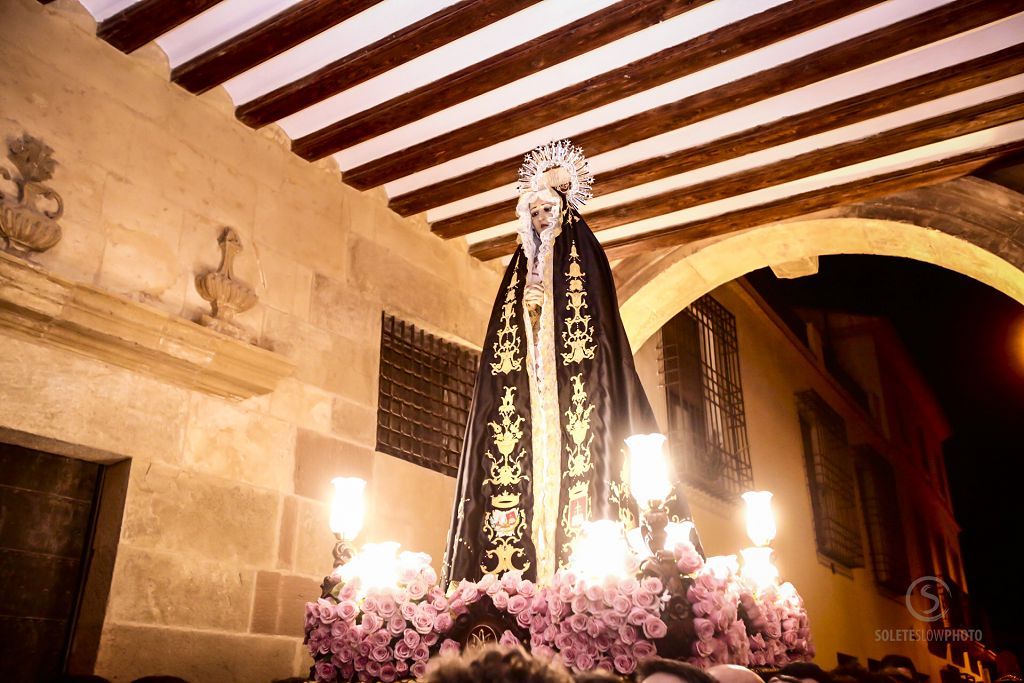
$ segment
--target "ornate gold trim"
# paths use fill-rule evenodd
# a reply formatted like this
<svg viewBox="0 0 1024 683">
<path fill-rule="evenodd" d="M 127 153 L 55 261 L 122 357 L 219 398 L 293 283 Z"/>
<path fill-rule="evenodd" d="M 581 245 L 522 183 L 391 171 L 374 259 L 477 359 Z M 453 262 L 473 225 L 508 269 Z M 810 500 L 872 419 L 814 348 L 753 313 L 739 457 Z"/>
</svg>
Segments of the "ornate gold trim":
<svg viewBox="0 0 1024 683">
<path fill-rule="evenodd" d="M 485 551 L 485 557 L 494 560 L 494 567 L 488 568 L 486 561 L 480 564 L 482 572 L 497 573 L 515 569 L 527 570 L 530 565 L 522 545 L 523 532 L 526 526 L 525 513 L 519 505 L 521 496 L 515 489 L 524 478 L 521 463 L 523 453 L 512 455 L 523 436 L 522 425 L 524 417 L 517 415 L 514 403 L 516 386 L 504 387 L 502 400 L 498 410 L 501 422 L 491 421 L 488 425 L 492 431 L 492 443 L 502 456 L 499 461 L 488 448 L 484 455 L 490 462 L 490 477 L 482 483 L 498 489 L 490 498 L 490 509 L 485 511 L 483 529 L 491 547 Z M 516 559 L 521 557 L 521 566 L 516 566 Z"/>
<path fill-rule="evenodd" d="M 588 308 L 586 291 L 584 287 L 586 275 L 582 269 L 579 255 L 574 240 L 571 244 L 569 269 L 566 274 L 568 281 L 566 295 L 567 303 L 565 309 L 573 315 L 565 319 L 565 329 L 562 333 L 562 340 L 566 351 L 561 353 L 563 364 L 578 363 L 585 359 L 591 359 L 595 357 L 596 346 L 593 342 L 593 329 L 590 316 L 583 312 Z"/>
<path fill-rule="evenodd" d="M 512 276 L 506 289 L 501 318 L 503 325 L 493 345 L 493 352 L 498 361 L 490 363 L 492 375 L 507 374 L 512 371 L 520 371 L 522 367 L 522 359 L 519 354 L 521 346 L 521 339 L 518 332 L 518 326 L 515 322 L 516 290 L 519 282 L 518 267 L 520 256 L 518 256 L 512 267 Z"/>
</svg>

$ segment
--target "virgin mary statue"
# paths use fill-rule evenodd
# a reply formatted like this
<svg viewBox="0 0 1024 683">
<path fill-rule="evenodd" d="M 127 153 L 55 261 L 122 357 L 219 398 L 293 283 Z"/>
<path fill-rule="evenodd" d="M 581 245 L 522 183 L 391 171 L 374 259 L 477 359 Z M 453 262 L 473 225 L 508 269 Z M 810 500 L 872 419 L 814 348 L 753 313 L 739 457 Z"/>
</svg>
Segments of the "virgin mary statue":
<svg viewBox="0 0 1024 683">
<path fill-rule="evenodd" d="M 445 581 L 478 580 L 484 574 L 521 570 L 526 578 L 546 580 L 566 563 L 584 522 L 599 519 L 620 520 L 626 529 L 637 526 L 637 508 L 629 493 L 624 439 L 632 434 L 658 432 L 652 409 L 638 377 L 620 316 L 610 266 L 601 246 L 577 210 L 589 198 L 592 179 L 581 150 L 564 140 L 537 148 L 526 156 L 521 172 L 517 210 L 519 243 L 505 272 L 487 328 L 459 467 L 455 504 L 445 559 Z M 677 484 L 667 502 L 671 517 L 679 521 L 691 518 L 683 492 Z"/>
</svg>

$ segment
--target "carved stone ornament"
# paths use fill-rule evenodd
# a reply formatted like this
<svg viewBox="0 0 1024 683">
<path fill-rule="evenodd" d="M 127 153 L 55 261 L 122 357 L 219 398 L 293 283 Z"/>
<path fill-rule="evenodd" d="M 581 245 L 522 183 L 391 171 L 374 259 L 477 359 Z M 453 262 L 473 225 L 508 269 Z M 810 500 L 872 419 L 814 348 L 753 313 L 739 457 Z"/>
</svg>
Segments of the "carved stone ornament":
<svg viewBox="0 0 1024 683">
<path fill-rule="evenodd" d="M 201 274 L 196 276 L 196 288 L 201 297 L 211 303 L 212 315 L 203 314 L 200 319 L 200 324 L 228 335 L 251 343 L 254 339 L 253 334 L 233 320 L 235 315 L 250 309 L 257 303 L 258 297 L 252 287 L 235 277 L 233 270 L 234 259 L 243 249 L 239 234 L 232 228 L 226 227 L 218 240 L 222 253 L 221 263 L 217 270 Z"/>
<path fill-rule="evenodd" d="M 62 231 L 57 221 L 63 215 L 63 202 L 59 194 L 43 183 L 52 178 L 56 163 L 52 157 L 53 149 L 26 133 L 19 138 L 9 141 L 7 155 L 16 170 L 14 175 L 6 168 L 0 167 L 0 177 L 13 182 L 18 190 L 14 196 L 0 192 L 0 234 L 5 240 L 5 250 L 22 257 L 27 256 L 29 252 L 44 252 L 60 242 Z M 51 208 L 41 208 L 38 203 L 46 199 L 54 204 Z"/>
</svg>

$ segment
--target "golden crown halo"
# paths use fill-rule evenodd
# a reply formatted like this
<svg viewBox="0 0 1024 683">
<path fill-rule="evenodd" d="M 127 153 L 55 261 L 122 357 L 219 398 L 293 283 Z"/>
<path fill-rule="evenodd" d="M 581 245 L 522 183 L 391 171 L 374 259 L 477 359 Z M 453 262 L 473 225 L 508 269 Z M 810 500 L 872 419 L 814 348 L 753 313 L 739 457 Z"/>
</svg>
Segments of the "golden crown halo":
<svg viewBox="0 0 1024 683">
<path fill-rule="evenodd" d="M 574 145 L 567 138 L 536 147 L 524 157 L 524 161 L 519 171 L 519 182 L 516 188 L 520 194 L 543 189 L 556 189 L 563 193 L 569 206 L 577 210 L 592 196 L 592 186 L 594 178 L 582 149 Z"/>
</svg>

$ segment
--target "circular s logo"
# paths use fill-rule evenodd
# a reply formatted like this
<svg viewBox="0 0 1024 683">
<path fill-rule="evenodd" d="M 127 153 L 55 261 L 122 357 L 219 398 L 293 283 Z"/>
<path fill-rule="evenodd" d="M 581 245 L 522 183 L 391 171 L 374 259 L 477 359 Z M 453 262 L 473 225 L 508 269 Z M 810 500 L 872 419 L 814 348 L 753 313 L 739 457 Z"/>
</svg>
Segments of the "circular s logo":
<svg viewBox="0 0 1024 683">
<path fill-rule="evenodd" d="M 906 593 L 905 603 L 908 610 L 916 619 L 925 622 L 934 622 L 944 617 L 948 608 L 942 596 L 943 591 L 947 597 L 951 594 L 949 587 L 942 578 L 931 576 L 924 576 L 916 579 L 909 586 Z M 914 595 L 919 597 L 915 606 Z"/>
</svg>

